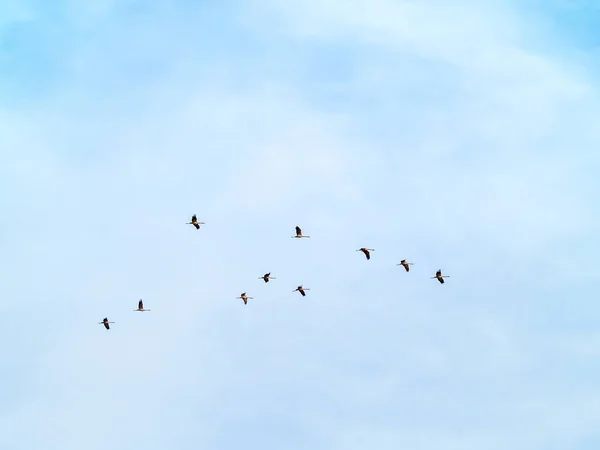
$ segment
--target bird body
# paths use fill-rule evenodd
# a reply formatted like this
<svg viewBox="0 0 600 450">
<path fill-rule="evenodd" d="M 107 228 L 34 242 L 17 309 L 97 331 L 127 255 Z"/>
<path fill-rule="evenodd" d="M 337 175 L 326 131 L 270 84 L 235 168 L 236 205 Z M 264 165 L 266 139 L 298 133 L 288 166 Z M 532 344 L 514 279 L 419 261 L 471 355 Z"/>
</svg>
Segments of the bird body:
<svg viewBox="0 0 600 450">
<path fill-rule="evenodd" d="M 294 238 L 310 238 L 310 236 L 304 235 L 303 236 L 302 231 L 300 227 L 298 226 L 295 227 L 296 233 L 296 235 L 291 237 Z"/>
<path fill-rule="evenodd" d="M 357 250 L 355 251 L 359 251 L 363 252 L 366 257 L 367 260 L 370 260 L 371 256 L 370 255 L 370 251 L 374 251 L 374 249 L 364 248 L 364 247 Z"/>
<path fill-rule="evenodd" d="M 413 265 L 413 263 L 409 263 L 404 259 L 400 262 L 401 263 L 396 265 L 402 265 L 407 273 L 408 271 L 409 273 L 409 266 L 412 265 Z"/>
<path fill-rule="evenodd" d="M 276 279 L 275 277 L 271 277 L 270 273 L 271 272 L 267 273 L 264 276 L 260 277 L 259 278 L 259 279 L 263 279 L 265 283 L 268 283 L 270 279 Z"/>
<path fill-rule="evenodd" d="M 306 296 L 305 290 L 306 291 L 311 289 L 309 288 L 303 288 L 302 284 L 293 291 L 291 292 L 294 292 L 299 291 L 302 296 Z"/>
<path fill-rule="evenodd" d="M 110 321 L 105 317 L 102 322 L 97 323 L 99 324 L 103 324 L 106 329 L 109 330 L 110 328 L 110 323 L 115 323 L 111 321 Z"/>
<path fill-rule="evenodd" d="M 440 270 L 439 270 L 435 273 L 437 274 L 433 277 L 430 278 L 435 279 L 433 278 L 437 279 L 441 284 L 444 284 L 444 278 L 448 277 L 450 277 L 446 275 L 442 275 L 442 271 Z"/>
<path fill-rule="evenodd" d="M 197 229 L 199 229 L 201 224 L 206 224 L 203 222 L 199 222 L 197 219 L 197 217 L 195 213 L 192 217 L 191 222 L 185 223 L 187 224 L 191 224 Z"/>
<path fill-rule="evenodd" d="M 245 294 L 247 293 L 246 292 L 242 293 L 240 297 L 236 297 L 239 299 L 242 299 L 245 305 L 246 304 L 248 299 L 253 299 L 253 297 L 249 297 Z"/>
<path fill-rule="evenodd" d="M 148 309 L 144 309 L 144 307 L 142 299 L 140 299 L 138 303 L 138 309 L 137 309 L 133 311 L 138 311 L 142 312 L 147 311 L 152 311 Z"/>
</svg>

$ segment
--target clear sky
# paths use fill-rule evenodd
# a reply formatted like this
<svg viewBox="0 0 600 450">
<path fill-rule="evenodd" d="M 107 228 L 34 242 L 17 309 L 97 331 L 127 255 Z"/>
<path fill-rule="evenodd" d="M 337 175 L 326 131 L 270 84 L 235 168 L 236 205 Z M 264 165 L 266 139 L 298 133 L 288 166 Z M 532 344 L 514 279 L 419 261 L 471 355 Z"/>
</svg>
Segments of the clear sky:
<svg viewBox="0 0 600 450">
<path fill-rule="evenodd" d="M 590 1 L 444 0 L 249 0 L 245 1 L 139 0 L 7 0 L 0 5 L 0 380 L 0 450 L 268 450 L 597 450 L 600 446 L 600 315 L 597 295 L 600 151 L 599 7 Z M 186 223 L 195 212 L 207 224 L 198 231 Z M 430 278 L 438 268 L 451 277 L 442 285 Z M 370 262 L 354 250 L 364 246 L 375 249 Z M 297 224 L 311 239 L 290 239 Z M 396 265 L 403 258 L 414 263 L 409 274 Z M 311 289 L 305 298 L 291 291 L 300 284 Z M 133 313 L 141 297 L 151 312 Z M 98 324 L 105 316 L 115 322 L 109 332 Z M 243 290 L 253 297 L 246 306 L 237 298 Z M 276 279 L 266 285 L 259 277 L 270 271 Z"/>
</svg>

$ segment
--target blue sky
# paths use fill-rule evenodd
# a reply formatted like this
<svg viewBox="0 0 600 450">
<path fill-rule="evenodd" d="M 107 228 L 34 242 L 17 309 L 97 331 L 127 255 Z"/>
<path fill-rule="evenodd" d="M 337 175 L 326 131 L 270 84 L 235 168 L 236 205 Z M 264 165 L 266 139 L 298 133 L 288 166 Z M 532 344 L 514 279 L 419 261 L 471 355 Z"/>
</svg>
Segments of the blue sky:
<svg viewBox="0 0 600 450">
<path fill-rule="evenodd" d="M 0 200 L 1 204 L 0 363 L 4 384 L 0 398 L 0 450 L 161 449 L 297 449 L 596 450 L 600 444 L 600 331 L 595 293 L 597 241 L 600 97 L 596 56 L 598 9 L 590 2 L 390 0 L 257 0 L 221 2 L 165 1 L 11 1 L 0 7 Z M 199 231 L 185 225 L 192 213 L 207 224 Z M 443 286 L 430 278 L 438 268 L 451 276 Z M 395 264 L 405 258 L 415 263 L 408 275 Z M 368 263 L 356 249 L 364 246 L 376 249 Z M 290 239 L 299 224 L 311 240 Z M 292 291 L 299 283 L 311 289 L 305 299 Z M 97 324 L 105 315 L 115 323 L 109 332 Z M 140 297 L 152 313 L 133 313 Z M 254 297 L 246 307 L 236 298 L 243 291 Z M 258 277 L 270 271 L 276 279 L 265 285 Z"/>
</svg>

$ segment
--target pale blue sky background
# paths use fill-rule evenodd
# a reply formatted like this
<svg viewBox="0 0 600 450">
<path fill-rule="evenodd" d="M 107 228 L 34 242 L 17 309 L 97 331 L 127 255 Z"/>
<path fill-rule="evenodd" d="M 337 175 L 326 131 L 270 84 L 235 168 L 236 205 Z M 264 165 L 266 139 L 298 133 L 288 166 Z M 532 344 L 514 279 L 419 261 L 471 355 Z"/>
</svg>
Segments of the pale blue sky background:
<svg viewBox="0 0 600 450">
<path fill-rule="evenodd" d="M 360 0 L 136 1 L 7 1 L 0 8 L 0 263 L 3 276 L 0 285 L 0 450 L 310 449 L 315 450 L 597 450 L 600 446 L 600 311 L 597 305 L 600 147 L 599 44 L 600 7 L 589 1 Z M 208 225 L 197 231 L 185 224 L 193 212 Z M 439 268 L 452 277 L 443 286 L 429 278 Z M 363 245 L 376 249 L 370 262 L 354 250 Z M 395 265 L 404 257 L 415 263 L 409 275 Z M 289 239 L 298 224 L 311 240 Z M 312 289 L 305 298 L 291 291 L 300 283 Z M 105 316 L 116 322 L 108 333 L 98 322 Z M 255 298 L 245 307 L 237 297 L 243 290 Z M 140 297 L 152 313 L 133 313 Z M 267 285 L 257 278 L 269 270 L 277 279 Z"/>
</svg>

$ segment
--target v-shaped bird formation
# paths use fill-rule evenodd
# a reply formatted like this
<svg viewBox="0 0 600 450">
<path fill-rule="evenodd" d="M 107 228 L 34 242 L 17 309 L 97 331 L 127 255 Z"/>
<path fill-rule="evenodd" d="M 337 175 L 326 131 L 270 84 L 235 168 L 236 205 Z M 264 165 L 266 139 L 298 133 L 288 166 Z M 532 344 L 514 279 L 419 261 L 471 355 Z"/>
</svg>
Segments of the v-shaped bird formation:
<svg viewBox="0 0 600 450">
<path fill-rule="evenodd" d="M 198 221 L 196 213 L 191 217 L 191 221 L 185 224 L 192 225 L 198 230 L 200 229 L 200 225 L 205 225 L 205 222 Z M 367 260 L 371 260 L 371 252 L 375 251 L 373 248 L 362 247 L 356 250 L 358 252 L 362 252 Z M 443 285 L 445 282 L 444 278 L 448 278 L 448 275 L 443 275 L 440 268 L 431 279 L 436 279 Z M 298 225 L 295 228 L 296 235 L 290 237 L 295 239 L 306 238 L 312 237 L 308 235 L 303 235 L 302 230 Z M 410 267 L 413 263 L 404 259 L 396 266 L 402 266 L 406 272 L 410 272 Z M 300 285 L 291 292 L 299 292 L 304 298 L 310 289 Z M 271 271 L 257 278 L 263 280 L 265 284 L 277 278 L 271 276 Z M 248 304 L 248 300 L 253 298 L 252 296 L 248 296 L 247 292 L 243 292 L 236 298 L 242 300 L 245 306 Z M 145 309 L 142 298 L 138 303 L 138 307 L 132 311 L 139 312 L 148 312 L 152 310 L 148 309 Z M 105 326 L 106 330 L 110 330 L 110 325 L 116 322 L 109 321 L 107 317 L 105 317 L 102 322 L 97 323 Z"/>
</svg>

